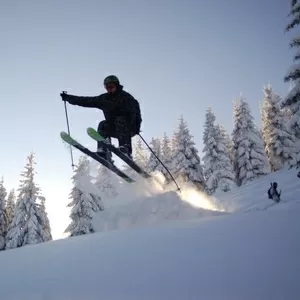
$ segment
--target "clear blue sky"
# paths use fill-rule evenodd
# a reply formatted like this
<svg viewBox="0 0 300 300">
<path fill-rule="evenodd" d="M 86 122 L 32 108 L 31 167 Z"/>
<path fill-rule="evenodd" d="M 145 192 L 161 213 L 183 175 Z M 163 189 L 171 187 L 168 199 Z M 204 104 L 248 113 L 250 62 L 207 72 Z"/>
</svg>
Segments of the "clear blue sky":
<svg viewBox="0 0 300 300">
<path fill-rule="evenodd" d="M 283 81 L 283 77 L 292 62 L 292 53 L 288 46 L 290 35 L 284 34 L 290 1 L 254 0 L 217 0 L 213 1 L 195 0 L 121 0 L 109 1 L 97 0 L 31 1 L 2 1 L 0 12 L 0 76 L 1 126 L 0 169 L 8 188 L 17 187 L 20 173 L 24 166 L 26 157 L 31 150 L 36 153 L 38 181 L 48 200 L 48 207 L 55 234 L 62 232 L 67 223 L 65 206 L 71 185 L 70 178 L 72 174 L 68 149 L 61 142 L 59 132 L 66 129 L 63 104 L 59 95 L 62 90 L 79 95 L 97 95 L 103 92 L 102 79 L 111 73 L 118 75 L 126 90 L 135 96 L 140 102 L 143 118 L 142 128 L 147 141 L 153 136 L 160 136 L 165 132 L 172 134 L 181 113 L 186 120 L 198 146 L 202 147 L 202 128 L 206 109 L 210 104 L 217 117 L 217 121 L 225 126 L 228 130 L 232 130 L 232 100 L 242 92 L 249 102 L 255 117 L 259 121 L 259 102 L 262 98 L 262 86 L 270 82 L 275 90 L 284 95 L 289 87 Z M 86 145 L 95 148 L 95 144 L 86 136 L 86 127 L 96 125 L 103 117 L 102 112 L 95 109 L 69 107 L 72 134 Z M 59 225 L 58 219 L 63 219 Z"/>
</svg>

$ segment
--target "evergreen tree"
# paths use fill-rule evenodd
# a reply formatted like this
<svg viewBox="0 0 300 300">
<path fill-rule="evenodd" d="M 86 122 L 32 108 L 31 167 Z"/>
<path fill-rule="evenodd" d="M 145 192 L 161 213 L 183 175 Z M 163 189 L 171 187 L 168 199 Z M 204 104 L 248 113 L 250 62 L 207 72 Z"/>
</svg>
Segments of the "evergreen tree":
<svg viewBox="0 0 300 300">
<path fill-rule="evenodd" d="M 147 151 L 143 145 L 140 139 L 138 139 L 136 143 L 133 143 L 133 159 L 137 164 L 139 166 L 144 170 L 147 171 L 148 162 L 149 158 L 147 155 Z M 140 178 L 139 174 L 135 171 L 129 166 L 125 163 L 122 166 L 123 171 L 131 177 L 132 179 L 137 180 Z M 121 181 L 120 186 L 124 185 L 123 184 L 123 181 Z"/>
<path fill-rule="evenodd" d="M 147 151 L 144 147 L 141 140 L 140 139 L 134 144 L 133 151 L 133 156 L 134 160 L 141 168 L 146 169 L 148 161 Z"/>
<path fill-rule="evenodd" d="M 89 159 L 85 155 L 79 159 L 78 165 L 74 172 L 75 173 L 72 178 L 73 182 L 73 187 L 71 192 L 70 197 L 72 201 L 68 205 L 68 207 L 72 207 L 70 217 L 72 221 L 65 231 L 66 232 L 70 233 L 70 236 L 75 236 L 92 233 L 94 232 L 93 224 L 92 223 L 92 219 L 96 212 L 103 210 L 101 204 L 100 197 L 94 192 L 90 167 L 90 163 Z"/>
<path fill-rule="evenodd" d="M 233 188 L 236 187 L 236 182 L 235 175 L 233 167 L 233 145 L 231 140 L 227 132 L 225 130 L 225 136 L 223 131 L 222 127 L 221 127 L 217 125 L 217 136 L 219 136 L 219 138 L 217 138 L 218 142 L 218 149 L 220 154 L 219 158 L 220 162 L 219 166 L 222 171 L 220 177 L 218 187 L 218 189 L 225 192 L 229 191 Z"/>
<path fill-rule="evenodd" d="M 172 140 L 173 148 L 172 168 L 173 176 L 182 180 L 185 182 L 190 182 L 194 184 L 199 190 L 204 190 L 205 186 L 205 183 L 199 155 L 194 143 L 192 139 L 193 138 L 189 131 L 188 127 L 182 116 L 180 119 L 178 130 L 175 132 Z"/>
<path fill-rule="evenodd" d="M 169 172 L 172 166 L 172 154 L 171 143 L 169 138 L 165 132 L 162 140 L 161 153 L 161 160 L 169 170 Z M 166 169 L 162 167 L 162 172 L 164 175 L 166 179 L 166 181 L 168 184 L 171 180 L 171 178 L 169 174 Z"/>
<path fill-rule="evenodd" d="M 12 189 L 9 194 L 7 200 L 6 207 L 5 212 L 6 210 L 7 222 L 7 223 L 9 227 L 13 219 L 15 211 L 16 201 L 15 191 L 16 190 Z"/>
<path fill-rule="evenodd" d="M 227 131 L 226 130 L 222 125 L 219 125 L 219 128 L 223 138 L 224 138 L 228 154 L 232 165 L 233 165 L 234 157 L 233 147 L 233 143 L 231 138 Z"/>
<path fill-rule="evenodd" d="M 23 246 L 29 244 L 35 244 L 43 242 L 47 240 L 46 235 L 40 222 L 40 214 L 37 202 L 39 195 L 39 189 L 35 183 L 34 178 L 35 173 L 34 166 L 35 164 L 34 159 L 34 155 L 32 152 L 27 159 L 28 161 L 25 167 L 25 171 L 21 175 L 21 179 L 19 189 L 18 188 L 19 193 L 16 206 L 15 213 L 6 238 L 6 248 L 9 249 Z"/>
<path fill-rule="evenodd" d="M 204 132 L 203 137 L 204 147 L 203 151 L 205 154 L 203 158 L 204 164 L 204 176 L 206 180 L 207 190 L 208 194 L 213 194 L 216 190 L 227 191 L 231 190 L 235 185 L 235 179 L 233 169 L 228 151 L 228 146 L 225 137 L 224 132 L 222 132 L 220 126 L 215 124 L 215 116 L 209 107 L 206 113 L 206 118 L 204 126 Z"/>
<path fill-rule="evenodd" d="M 95 184 L 96 186 L 105 197 L 109 198 L 113 198 L 117 196 L 118 194 L 116 187 L 117 180 L 112 172 L 105 167 L 101 165 L 98 168 L 98 173 L 96 177 L 96 181 Z M 100 209 L 103 210 L 103 209 L 104 208 Z"/>
<path fill-rule="evenodd" d="M 151 153 L 149 157 L 147 165 L 146 170 L 150 173 L 157 171 L 163 173 L 163 168 L 162 166 L 155 156 Z M 159 139 L 157 138 L 152 138 L 150 145 L 153 151 L 156 155 L 158 157 L 161 159 L 161 143 Z"/>
<path fill-rule="evenodd" d="M 263 129 L 261 129 L 257 132 L 259 133 L 259 138 L 262 140 L 263 144 L 263 148 L 266 149 L 266 145 L 263 135 Z"/>
<path fill-rule="evenodd" d="M 0 250 L 3 250 L 5 247 L 5 239 L 7 232 L 7 226 L 8 226 L 7 222 L 7 218 L 5 210 L 6 202 L 6 198 L 7 194 L 6 190 L 4 186 L 3 177 L 0 182 Z"/>
<path fill-rule="evenodd" d="M 295 65 L 291 67 L 287 74 L 284 78 L 285 82 L 293 82 L 293 87 L 285 98 L 281 103 L 282 107 L 286 109 L 291 116 L 288 124 L 294 135 L 299 139 L 300 137 L 300 64 L 296 63 Z M 287 25 L 286 30 L 287 32 L 293 29 L 300 24 L 300 3 L 296 0 L 291 0 L 291 11 L 289 15 L 291 19 L 290 23 Z M 299 51 L 300 43 L 300 36 L 296 36 L 298 37 L 293 38 L 291 43 L 289 47 L 297 49 L 297 51 L 294 57 L 294 61 L 298 62 L 300 59 L 300 49 Z"/>
<path fill-rule="evenodd" d="M 46 200 L 45 197 L 41 196 L 39 196 L 40 203 L 38 204 L 39 216 L 39 221 L 45 233 L 45 240 L 43 241 L 51 241 L 52 239 L 51 228 L 47 212 L 46 213 L 46 208 L 45 204 Z"/>
<path fill-rule="evenodd" d="M 232 134 L 234 147 L 234 168 L 238 185 L 242 185 L 252 180 L 269 173 L 269 167 L 264 149 L 262 140 L 254 124 L 254 120 L 247 102 L 242 96 L 239 103 L 236 101 L 234 108 L 234 129 Z"/>
<path fill-rule="evenodd" d="M 134 162 L 144 170 L 147 171 L 148 163 L 149 159 L 148 154 L 147 156 L 148 151 L 143 145 L 141 140 L 139 138 L 136 143 L 133 144 L 133 158 Z M 137 180 L 140 178 L 140 175 L 135 172 L 131 167 L 126 164 L 124 164 L 123 167 L 123 171 L 131 177 L 132 179 Z"/>
<path fill-rule="evenodd" d="M 265 144 L 265 148 L 272 171 L 276 171 L 285 167 L 292 167 L 296 165 L 299 160 L 299 150 L 297 154 L 295 143 L 295 136 L 289 132 L 286 123 L 285 117 L 285 113 L 281 110 L 280 105 L 281 99 L 279 95 L 273 92 L 270 85 L 265 87 L 264 88 L 264 98 L 261 109 L 261 113 L 263 126 L 262 133 Z"/>
</svg>

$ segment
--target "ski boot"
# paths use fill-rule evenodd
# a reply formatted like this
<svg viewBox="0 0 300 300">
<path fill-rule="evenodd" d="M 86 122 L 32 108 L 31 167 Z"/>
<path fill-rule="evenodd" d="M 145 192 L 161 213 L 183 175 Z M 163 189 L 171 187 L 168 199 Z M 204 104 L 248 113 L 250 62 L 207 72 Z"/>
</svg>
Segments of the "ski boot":
<svg viewBox="0 0 300 300">
<path fill-rule="evenodd" d="M 102 142 L 98 142 L 97 149 L 97 150 L 96 154 L 100 157 L 104 159 L 113 164 L 114 163 L 112 159 L 112 155 L 110 151 L 103 147 L 102 146 Z M 109 137 L 105 139 L 105 143 L 111 144 L 111 140 Z"/>
<path fill-rule="evenodd" d="M 132 154 L 130 150 L 130 146 L 128 145 L 121 145 L 123 146 L 119 146 L 119 150 L 129 158 L 132 160 L 133 160 Z"/>
<path fill-rule="evenodd" d="M 100 157 L 104 159 L 110 163 L 112 164 L 114 163 L 112 159 L 112 155 L 111 152 L 106 149 L 98 147 L 96 154 Z"/>
</svg>

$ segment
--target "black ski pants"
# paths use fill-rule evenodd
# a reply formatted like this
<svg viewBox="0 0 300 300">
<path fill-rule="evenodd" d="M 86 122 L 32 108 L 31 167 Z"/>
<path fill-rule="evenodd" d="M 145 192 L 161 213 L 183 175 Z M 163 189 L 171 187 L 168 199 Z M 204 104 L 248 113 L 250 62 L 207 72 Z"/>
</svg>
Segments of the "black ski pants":
<svg viewBox="0 0 300 300">
<path fill-rule="evenodd" d="M 98 132 L 105 138 L 116 138 L 118 139 L 119 147 L 122 146 L 126 145 L 128 148 L 131 155 L 132 153 L 132 146 L 131 137 L 133 136 L 131 132 L 131 127 L 129 123 L 128 122 L 127 118 L 121 116 L 117 116 L 114 120 L 115 121 L 109 121 L 105 120 L 100 122 L 98 126 Z M 99 142 L 98 144 L 98 148 L 101 148 L 101 144 Z"/>
</svg>

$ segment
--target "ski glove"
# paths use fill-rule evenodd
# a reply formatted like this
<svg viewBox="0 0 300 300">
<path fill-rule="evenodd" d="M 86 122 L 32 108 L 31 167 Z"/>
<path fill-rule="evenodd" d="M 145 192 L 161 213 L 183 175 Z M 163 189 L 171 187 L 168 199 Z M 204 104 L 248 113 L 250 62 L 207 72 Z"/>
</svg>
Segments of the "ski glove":
<svg viewBox="0 0 300 300">
<path fill-rule="evenodd" d="M 62 92 L 60 95 L 62 99 L 62 101 L 68 101 L 68 98 L 67 100 L 68 96 L 66 92 Z"/>
<path fill-rule="evenodd" d="M 136 125 L 136 130 L 135 134 L 139 134 L 140 132 L 140 125 L 138 125 L 137 127 Z"/>
</svg>

